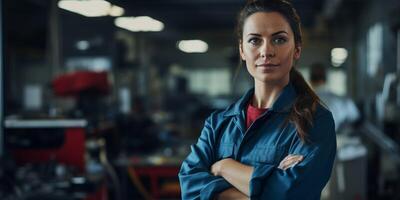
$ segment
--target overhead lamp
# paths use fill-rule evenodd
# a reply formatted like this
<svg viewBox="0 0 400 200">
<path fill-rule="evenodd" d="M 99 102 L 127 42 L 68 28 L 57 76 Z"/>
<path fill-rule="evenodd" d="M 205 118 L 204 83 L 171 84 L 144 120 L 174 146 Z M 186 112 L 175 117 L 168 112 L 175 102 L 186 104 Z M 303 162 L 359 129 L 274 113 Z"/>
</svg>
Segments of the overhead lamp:
<svg viewBox="0 0 400 200">
<path fill-rule="evenodd" d="M 96 17 L 105 16 L 109 15 L 110 10 L 112 5 L 108 2 L 104 0 L 62 0 L 58 2 L 58 7 L 69 11 L 83 15 L 87 17 Z"/>
<path fill-rule="evenodd" d="M 188 53 L 203 53 L 207 51 L 208 49 L 208 44 L 205 42 L 201 40 L 182 40 L 178 42 L 178 48 L 182 51 Z"/>
<path fill-rule="evenodd" d="M 79 41 L 76 43 L 76 48 L 79 50 L 84 51 L 88 49 L 89 49 L 90 45 L 89 41 L 83 40 Z"/>
<path fill-rule="evenodd" d="M 334 67 L 340 67 L 346 60 L 348 56 L 348 51 L 344 48 L 333 48 L 331 51 L 331 62 Z"/>
<path fill-rule="evenodd" d="M 112 5 L 109 11 L 109 15 L 114 17 L 118 17 L 123 15 L 124 13 L 124 9 L 118 6 L 114 5 Z"/>
<path fill-rule="evenodd" d="M 139 16 L 137 17 L 119 17 L 115 19 L 114 24 L 118 27 L 126 29 L 133 32 L 155 32 L 162 31 L 164 28 L 164 24 L 161 22 L 148 16 Z"/>
</svg>

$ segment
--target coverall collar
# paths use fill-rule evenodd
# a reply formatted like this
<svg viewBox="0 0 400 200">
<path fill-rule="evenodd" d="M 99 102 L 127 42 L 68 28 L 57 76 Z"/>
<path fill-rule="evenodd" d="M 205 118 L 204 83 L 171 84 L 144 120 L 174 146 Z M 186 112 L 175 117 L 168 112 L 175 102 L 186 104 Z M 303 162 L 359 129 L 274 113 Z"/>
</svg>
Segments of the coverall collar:
<svg viewBox="0 0 400 200">
<path fill-rule="evenodd" d="M 289 84 L 285 86 L 281 93 L 280 93 L 278 98 L 275 101 L 272 106 L 269 110 L 275 112 L 279 112 L 286 113 L 290 112 L 290 109 L 297 95 L 295 90 L 291 82 L 289 82 Z M 246 92 L 232 107 L 228 108 L 228 109 L 224 116 L 229 116 L 240 115 L 242 110 L 244 110 L 246 107 L 250 98 L 252 98 L 254 93 L 254 87 L 253 87 Z"/>
</svg>

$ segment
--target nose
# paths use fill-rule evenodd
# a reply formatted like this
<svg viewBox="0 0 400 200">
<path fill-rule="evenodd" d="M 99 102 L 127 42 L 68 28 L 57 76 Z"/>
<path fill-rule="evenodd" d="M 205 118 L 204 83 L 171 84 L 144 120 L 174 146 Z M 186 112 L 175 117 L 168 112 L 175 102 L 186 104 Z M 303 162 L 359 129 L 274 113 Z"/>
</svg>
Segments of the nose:
<svg viewBox="0 0 400 200">
<path fill-rule="evenodd" d="M 273 45 L 267 42 L 264 42 L 262 46 L 260 48 L 260 53 L 262 58 L 270 58 L 275 56 L 275 50 Z"/>
</svg>

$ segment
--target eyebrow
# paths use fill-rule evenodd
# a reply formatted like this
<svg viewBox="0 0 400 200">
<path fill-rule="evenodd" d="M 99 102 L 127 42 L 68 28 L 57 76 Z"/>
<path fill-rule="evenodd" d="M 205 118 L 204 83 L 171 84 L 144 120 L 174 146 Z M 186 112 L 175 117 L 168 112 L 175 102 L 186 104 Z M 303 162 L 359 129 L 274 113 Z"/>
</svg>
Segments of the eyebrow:
<svg viewBox="0 0 400 200">
<path fill-rule="evenodd" d="M 282 33 L 289 35 L 288 34 L 286 31 L 279 31 L 274 33 L 273 32 L 272 36 L 278 35 Z M 262 34 L 254 33 L 249 33 L 248 36 L 252 36 L 250 35 L 255 36 L 256 36 L 260 37 L 261 35 Z"/>
</svg>

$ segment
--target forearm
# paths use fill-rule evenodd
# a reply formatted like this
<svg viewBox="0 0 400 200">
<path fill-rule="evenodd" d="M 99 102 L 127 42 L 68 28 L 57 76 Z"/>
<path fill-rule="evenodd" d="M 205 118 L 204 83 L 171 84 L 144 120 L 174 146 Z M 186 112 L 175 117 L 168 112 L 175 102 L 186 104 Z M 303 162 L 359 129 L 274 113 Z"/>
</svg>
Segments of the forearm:
<svg viewBox="0 0 400 200">
<path fill-rule="evenodd" d="M 241 192 L 250 197 L 250 181 L 254 171 L 254 167 L 243 164 L 235 160 L 228 158 L 229 159 L 224 159 L 217 162 L 212 165 L 211 170 L 212 174 L 216 176 L 221 176 L 232 185 Z M 298 155 L 290 154 L 283 159 L 280 163 L 278 167 L 280 169 L 285 170 L 297 164 L 303 160 L 303 155 Z"/>
<path fill-rule="evenodd" d="M 216 198 L 216 200 L 249 200 L 249 197 L 244 194 L 235 188 L 230 188 L 220 193 Z"/>
<path fill-rule="evenodd" d="M 207 172 L 202 172 L 197 170 L 181 171 L 179 174 L 179 180 L 181 188 L 182 199 L 211 199 L 223 191 L 233 186 L 227 182 L 223 177 L 219 176 L 214 176 Z"/>
<path fill-rule="evenodd" d="M 221 176 L 241 192 L 248 196 L 249 196 L 250 192 L 249 187 L 250 180 L 253 172 L 253 167 L 251 166 L 245 165 L 241 163 L 234 160 L 230 160 L 222 167 L 221 167 L 219 175 Z"/>
</svg>

